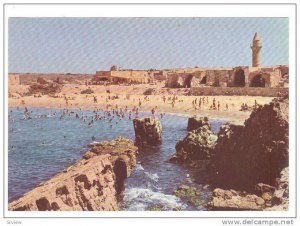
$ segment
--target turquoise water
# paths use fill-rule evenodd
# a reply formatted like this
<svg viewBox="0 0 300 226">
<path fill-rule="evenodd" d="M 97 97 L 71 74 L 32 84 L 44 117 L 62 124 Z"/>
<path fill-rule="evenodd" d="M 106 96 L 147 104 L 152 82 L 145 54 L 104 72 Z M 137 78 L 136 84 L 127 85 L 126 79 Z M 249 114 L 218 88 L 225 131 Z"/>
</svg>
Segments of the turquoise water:
<svg viewBox="0 0 300 226">
<path fill-rule="evenodd" d="M 71 110 L 63 115 L 63 109 L 29 108 L 30 119 L 24 119 L 24 108 L 11 108 L 9 113 L 8 179 L 8 195 L 9 201 L 13 201 L 35 187 L 41 182 L 46 180 L 81 158 L 83 153 L 87 150 L 87 145 L 93 141 L 111 140 L 120 135 L 134 140 L 134 131 L 132 121 L 126 112 L 123 117 L 115 116 L 104 117 L 103 110 L 97 113 L 101 119 L 91 122 L 94 112 L 90 111 Z M 166 211 L 178 208 L 185 210 L 205 210 L 205 207 L 195 207 L 176 198 L 173 194 L 174 190 L 188 179 L 192 185 L 197 187 L 201 191 L 200 195 L 203 200 L 209 199 L 210 191 L 205 185 L 205 172 L 192 169 L 184 165 L 169 163 L 168 161 L 175 152 L 175 144 L 186 135 L 187 118 L 171 115 L 164 115 L 161 119 L 163 127 L 163 142 L 161 146 L 143 148 L 139 151 L 138 162 L 131 175 L 126 181 L 124 198 L 121 204 L 123 210 L 147 210 L 155 205 L 163 205 Z M 212 121 L 213 130 L 217 132 L 223 121 Z M 138 117 L 150 115 L 141 112 Z"/>
</svg>

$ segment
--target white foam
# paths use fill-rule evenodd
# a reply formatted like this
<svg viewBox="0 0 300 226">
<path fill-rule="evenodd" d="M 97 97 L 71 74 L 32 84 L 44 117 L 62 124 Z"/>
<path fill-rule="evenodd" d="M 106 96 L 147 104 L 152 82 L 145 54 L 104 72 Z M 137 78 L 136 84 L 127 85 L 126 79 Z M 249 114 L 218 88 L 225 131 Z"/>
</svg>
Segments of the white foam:
<svg viewBox="0 0 300 226">
<path fill-rule="evenodd" d="M 157 173 L 151 174 L 153 173 L 145 172 L 145 175 L 150 179 L 156 182 L 158 182 L 159 177 Z"/>
<path fill-rule="evenodd" d="M 145 170 L 144 169 L 141 164 L 137 164 L 135 168 L 135 170 L 141 171 Z"/>
<path fill-rule="evenodd" d="M 184 208 L 185 206 L 186 205 L 182 204 L 179 198 L 173 195 L 170 195 L 164 194 L 160 192 L 156 192 L 149 189 L 143 188 L 131 188 L 129 189 L 125 189 L 124 195 L 124 202 L 130 204 L 127 210 L 131 210 L 140 211 L 147 210 L 147 207 L 151 207 L 155 204 L 160 204 L 163 206 L 163 210 L 172 210 L 175 208 Z"/>
</svg>

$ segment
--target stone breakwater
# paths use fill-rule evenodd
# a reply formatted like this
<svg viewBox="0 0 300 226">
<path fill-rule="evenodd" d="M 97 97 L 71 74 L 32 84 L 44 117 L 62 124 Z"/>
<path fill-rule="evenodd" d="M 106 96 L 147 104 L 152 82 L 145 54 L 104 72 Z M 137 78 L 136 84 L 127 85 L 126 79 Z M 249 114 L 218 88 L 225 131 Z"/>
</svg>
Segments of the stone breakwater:
<svg viewBox="0 0 300 226">
<path fill-rule="evenodd" d="M 49 180 L 40 184 L 35 188 L 27 193 L 22 197 L 14 201 L 9 204 L 9 210 L 14 211 L 113 211 L 119 209 L 118 202 L 118 198 L 120 197 L 124 187 L 124 181 L 130 174 L 131 170 L 136 163 L 137 148 L 131 140 L 120 137 L 110 142 L 105 141 L 89 145 L 90 150 L 84 154 L 83 159 L 77 162 Z"/>
</svg>

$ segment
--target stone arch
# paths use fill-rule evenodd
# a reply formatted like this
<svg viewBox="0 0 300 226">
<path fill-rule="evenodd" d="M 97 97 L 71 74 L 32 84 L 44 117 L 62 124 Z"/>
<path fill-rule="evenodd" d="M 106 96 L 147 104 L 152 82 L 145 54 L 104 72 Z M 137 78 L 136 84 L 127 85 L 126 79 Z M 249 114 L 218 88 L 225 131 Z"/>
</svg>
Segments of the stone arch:
<svg viewBox="0 0 300 226">
<path fill-rule="evenodd" d="M 200 81 L 200 84 L 206 84 L 207 82 L 207 76 L 206 75 L 202 77 Z"/>
<path fill-rule="evenodd" d="M 259 74 L 255 75 L 252 79 L 250 83 L 250 87 L 266 87 L 266 79 L 262 74 Z"/>
<path fill-rule="evenodd" d="M 184 86 L 185 82 L 183 78 L 181 77 L 183 76 L 179 76 L 177 82 L 177 88 L 185 87 Z"/>
<path fill-rule="evenodd" d="M 190 75 L 187 75 L 184 81 L 184 88 L 191 88 L 192 80 L 194 76 L 193 74 L 188 74 Z"/>
<path fill-rule="evenodd" d="M 234 87 L 244 87 L 245 85 L 245 74 L 243 69 L 239 68 L 234 71 L 233 84 Z"/>
</svg>

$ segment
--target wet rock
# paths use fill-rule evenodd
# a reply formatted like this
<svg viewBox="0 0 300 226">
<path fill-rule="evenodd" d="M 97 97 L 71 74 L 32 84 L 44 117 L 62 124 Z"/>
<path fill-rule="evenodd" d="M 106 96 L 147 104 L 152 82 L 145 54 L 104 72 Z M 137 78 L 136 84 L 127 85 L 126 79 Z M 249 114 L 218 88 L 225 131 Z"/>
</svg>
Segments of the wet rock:
<svg viewBox="0 0 300 226">
<path fill-rule="evenodd" d="M 161 144 L 162 140 L 162 127 L 161 122 L 157 119 L 151 117 L 147 117 L 149 118 L 135 119 L 133 121 L 134 127 L 136 140 L 136 144 L 141 145 L 145 144 L 150 145 L 157 145 Z"/>
<path fill-rule="evenodd" d="M 257 183 L 262 183 L 274 186 L 277 178 L 281 170 L 288 166 L 288 99 L 277 100 L 277 99 L 268 104 L 259 107 L 251 113 L 250 117 L 245 122 L 244 126 L 229 124 L 222 126 L 218 135 L 218 141 L 216 146 L 212 153 L 211 163 L 210 168 L 212 173 L 211 178 L 213 184 L 218 187 L 227 188 L 234 188 L 240 190 L 252 191 Z"/>
<path fill-rule="evenodd" d="M 200 193 L 197 189 L 196 187 L 189 186 L 185 185 L 181 185 L 174 193 L 174 195 L 182 199 L 183 200 L 187 201 L 192 204 L 196 206 L 199 206 L 203 204 L 203 202 L 200 198 Z"/>
<path fill-rule="evenodd" d="M 242 192 L 234 190 L 224 190 L 219 188 L 215 188 L 213 192 L 213 197 L 212 201 L 208 203 L 209 204 L 207 205 L 213 209 L 234 210 L 261 210 L 264 208 L 265 202 L 262 198 L 253 194 L 249 194 L 245 192 Z"/>
<path fill-rule="evenodd" d="M 205 125 L 201 127 L 188 133 L 188 135 L 182 140 L 177 143 L 175 149 L 176 147 L 176 157 L 178 161 L 186 162 L 190 161 L 205 160 L 209 158 L 212 150 L 214 149 L 217 138 L 218 137 L 214 134 L 213 134 L 208 125 Z"/>
<path fill-rule="evenodd" d="M 105 210 L 106 211 L 118 210 L 118 198 L 123 188 L 125 179 L 129 176 L 132 169 L 136 162 L 136 158 L 137 148 L 132 141 L 124 138 L 118 138 L 110 142 L 102 142 L 90 145 L 90 149 L 89 154 L 85 154 L 85 158 L 77 162 L 52 178 L 27 193 L 22 197 L 14 201 L 9 204 L 9 210 L 16 211 L 21 211 L 25 210 L 30 211 L 99 211 Z"/>
<path fill-rule="evenodd" d="M 207 117 L 201 117 L 196 116 L 192 117 L 188 119 L 188 123 L 187 130 L 190 131 L 197 129 L 205 125 L 207 125 L 210 130 L 211 130 L 211 126 Z"/>
</svg>

